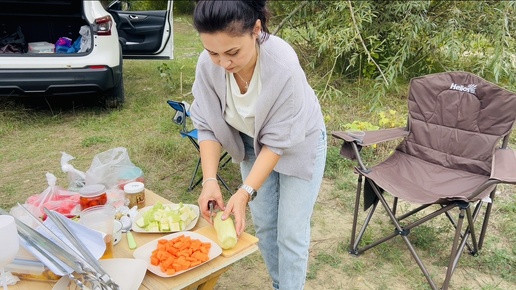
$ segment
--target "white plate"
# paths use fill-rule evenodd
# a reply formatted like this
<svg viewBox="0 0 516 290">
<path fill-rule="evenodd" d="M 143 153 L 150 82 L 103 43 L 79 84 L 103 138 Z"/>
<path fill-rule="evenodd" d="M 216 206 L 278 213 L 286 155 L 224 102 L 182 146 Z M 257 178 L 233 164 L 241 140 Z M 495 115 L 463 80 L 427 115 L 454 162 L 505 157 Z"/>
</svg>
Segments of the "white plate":
<svg viewBox="0 0 516 290">
<path fill-rule="evenodd" d="M 135 232 L 146 233 L 171 233 L 176 231 L 147 231 L 143 228 L 137 226 L 136 221 L 143 216 L 144 213 L 150 210 L 154 206 L 148 206 L 139 210 L 137 215 L 136 216 L 133 220 L 132 226 L 132 230 Z M 198 206 L 193 204 L 183 204 L 185 205 L 189 205 L 196 214 L 196 218 L 182 230 L 186 231 L 190 230 L 194 228 L 199 218 L 200 214 L 200 210 Z M 177 205 L 172 203 L 170 204 L 163 204 L 163 206 L 173 206 Z"/>
<path fill-rule="evenodd" d="M 120 290 L 138 290 L 145 276 L 148 262 L 140 259 L 120 258 L 115 258 L 113 259 L 105 259 L 99 260 L 100 265 L 108 274 L 112 279 L 115 282 L 120 286 Z M 62 290 L 75 289 L 76 286 L 67 276 L 63 276 L 54 286 L 51 290 Z"/>
<path fill-rule="evenodd" d="M 138 248 L 133 252 L 133 256 L 137 259 L 141 259 L 145 261 L 148 265 L 147 269 L 153 273 L 159 276 L 164 277 L 170 277 L 178 275 L 186 272 L 199 266 L 204 264 L 209 261 L 221 255 L 222 251 L 221 247 L 216 243 L 210 239 L 200 234 L 193 232 L 185 231 L 171 234 L 158 238 Z M 212 245 L 208 254 L 209 260 L 196 266 L 183 271 L 178 272 L 172 275 L 167 275 L 166 273 L 162 272 L 159 266 L 155 266 L 150 263 L 150 257 L 153 251 L 157 248 L 158 240 L 162 239 L 166 239 L 170 240 L 182 235 L 188 236 L 192 239 L 196 239 L 202 242 L 208 242 Z"/>
</svg>

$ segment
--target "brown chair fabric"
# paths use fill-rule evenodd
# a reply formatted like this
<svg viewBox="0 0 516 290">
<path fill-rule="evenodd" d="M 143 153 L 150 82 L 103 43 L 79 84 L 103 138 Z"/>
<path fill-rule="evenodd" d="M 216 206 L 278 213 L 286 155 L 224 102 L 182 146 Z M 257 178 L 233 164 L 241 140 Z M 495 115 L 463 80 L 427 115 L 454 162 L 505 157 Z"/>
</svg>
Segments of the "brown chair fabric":
<svg viewBox="0 0 516 290">
<path fill-rule="evenodd" d="M 494 151 L 501 138 L 511 131 L 516 115 L 516 95 L 475 75 L 464 72 L 434 74 L 412 79 L 410 83 L 409 96 L 409 134 L 399 145 L 394 154 L 385 161 L 371 169 L 370 173 L 362 172 L 365 176 L 373 180 L 382 188 L 393 195 L 411 202 L 425 204 L 444 202 L 455 199 L 467 201 L 470 194 L 490 177 Z M 473 200 L 485 198 L 492 188 L 491 186 Z"/>
</svg>

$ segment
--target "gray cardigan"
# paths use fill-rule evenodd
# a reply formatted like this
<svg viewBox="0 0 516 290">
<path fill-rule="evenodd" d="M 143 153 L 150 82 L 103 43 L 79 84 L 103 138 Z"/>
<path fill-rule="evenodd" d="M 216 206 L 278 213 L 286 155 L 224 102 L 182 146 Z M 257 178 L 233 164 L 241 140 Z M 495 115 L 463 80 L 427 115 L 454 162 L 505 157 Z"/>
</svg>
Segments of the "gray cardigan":
<svg viewBox="0 0 516 290">
<path fill-rule="evenodd" d="M 320 105 L 314 92 L 308 83 L 304 72 L 292 47 L 280 38 L 270 35 L 268 40 L 259 45 L 262 89 L 256 105 L 254 147 L 257 156 L 264 145 L 281 157 L 274 170 L 280 173 L 301 178 L 307 180 L 311 180 L 318 142 L 324 123 Z M 238 163 L 244 160 L 245 154 L 243 142 L 238 131 L 226 123 L 224 119 L 224 110 L 226 106 L 226 74 L 223 68 L 214 64 L 205 50 L 199 57 L 196 69 L 196 76 L 192 90 L 194 98 L 191 108 L 191 117 L 195 126 L 198 130 L 199 141 L 212 140 L 219 142 L 226 151 L 232 156 L 233 162 Z"/>
</svg>

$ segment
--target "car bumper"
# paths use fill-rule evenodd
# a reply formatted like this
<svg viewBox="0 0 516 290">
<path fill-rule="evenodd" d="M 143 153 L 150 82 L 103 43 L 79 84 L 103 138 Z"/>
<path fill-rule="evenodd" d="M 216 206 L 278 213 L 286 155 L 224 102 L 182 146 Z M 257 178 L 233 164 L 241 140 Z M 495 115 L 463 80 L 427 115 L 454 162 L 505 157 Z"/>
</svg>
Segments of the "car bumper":
<svg viewBox="0 0 516 290">
<path fill-rule="evenodd" d="M 0 69 L 0 96 L 41 95 L 87 94 L 88 93 L 99 93 L 113 88 L 122 75 L 121 71 L 121 67 L 115 67 L 101 66 L 103 67 L 64 69 Z"/>
</svg>

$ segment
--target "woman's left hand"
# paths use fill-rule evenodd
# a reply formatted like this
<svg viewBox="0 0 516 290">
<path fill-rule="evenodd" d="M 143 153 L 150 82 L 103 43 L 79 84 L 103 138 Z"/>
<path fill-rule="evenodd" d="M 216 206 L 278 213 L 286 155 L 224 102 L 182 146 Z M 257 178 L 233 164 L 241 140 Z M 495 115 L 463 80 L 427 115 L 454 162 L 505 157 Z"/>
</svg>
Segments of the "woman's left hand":
<svg viewBox="0 0 516 290">
<path fill-rule="evenodd" d="M 227 203 L 222 218 L 223 220 L 227 218 L 231 213 L 234 217 L 235 227 L 238 237 L 245 230 L 246 224 L 246 209 L 249 198 L 248 194 L 239 189 L 235 194 L 233 194 Z"/>
</svg>

